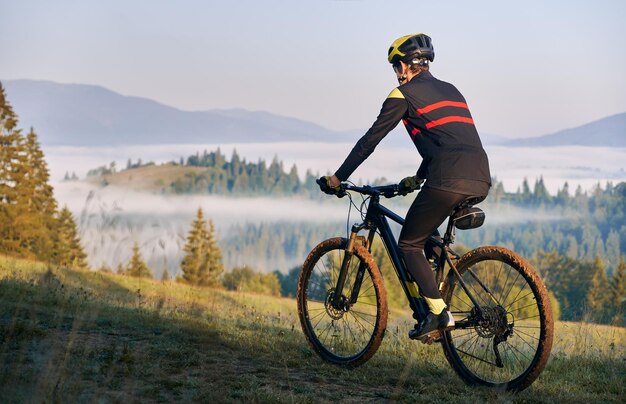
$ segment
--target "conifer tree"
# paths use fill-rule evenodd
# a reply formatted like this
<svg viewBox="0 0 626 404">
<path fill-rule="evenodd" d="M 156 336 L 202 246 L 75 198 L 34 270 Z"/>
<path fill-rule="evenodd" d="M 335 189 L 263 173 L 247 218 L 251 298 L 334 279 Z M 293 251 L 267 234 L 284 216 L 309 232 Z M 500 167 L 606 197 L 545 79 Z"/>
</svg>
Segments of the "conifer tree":
<svg viewBox="0 0 626 404">
<path fill-rule="evenodd" d="M 20 236 L 22 246 L 39 259 L 48 260 L 52 258 L 53 236 L 56 232 L 57 223 L 56 216 L 57 203 L 53 195 L 53 188 L 49 184 L 49 171 L 35 131 L 31 127 L 24 144 L 24 174 L 17 186 L 19 211 L 17 220 L 21 225 L 21 232 Z"/>
<path fill-rule="evenodd" d="M 87 267 L 86 256 L 80 242 L 77 232 L 76 224 L 70 211 L 66 205 L 59 213 L 58 222 L 58 229 L 54 238 L 54 260 L 58 265 L 79 269 L 83 269 Z"/>
<path fill-rule="evenodd" d="M 137 277 L 145 277 L 152 278 L 152 274 L 146 263 L 144 261 L 141 255 L 138 243 L 135 241 L 133 246 L 131 259 L 126 270 L 126 274 L 130 276 Z"/>
<path fill-rule="evenodd" d="M 11 106 L 6 98 L 4 89 L 0 81 L 0 223 L 4 223 L 0 228 L 0 251 L 5 253 L 22 255 L 24 251 L 20 244 L 19 225 L 17 217 L 19 213 L 17 204 L 18 194 L 17 184 L 21 182 L 24 172 L 24 139 L 19 129 L 16 128 L 18 120 Z"/>
<path fill-rule="evenodd" d="M 202 209 L 198 208 L 196 219 L 195 219 L 189 232 L 184 250 L 186 254 L 181 263 L 181 267 L 183 274 L 183 279 L 187 282 L 194 285 L 209 286 L 215 286 L 219 284 L 219 277 L 223 271 L 221 252 L 215 239 L 214 232 L 214 225 L 209 219 L 208 224 L 204 219 Z"/>
<path fill-rule="evenodd" d="M 617 325 L 626 326 L 626 262 L 623 255 L 622 256 L 611 280 L 610 291 L 611 299 L 610 303 L 613 320 Z"/>
<path fill-rule="evenodd" d="M 596 256 L 592 268 L 591 279 L 586 298 L 587 307 L 591 310 L 591 318 L 600 323 L 603 319 L 606 307 L 610 297 L 609 285 L 605 269 L 603 262 L 599 256 Z"/>
<path fill-rule="evenodd" d="M 223 271 L 222 258 L 221 252 L 215 237 L 215 231 L 213 222 L 209 218 L 207 228 L 205 233 L 206 259 L 206 265 L 202 267 L 202 270 L 199 275 L 199 284 L 203 286 L 216 286 L 220 283 L 219 279 Z"/>
<path fill-rule="evenodd" d="M 204 254 L 206 250 L 206 246 L 204 245 L 206 237 L 206 223 L 203 217 L 202 209 L 199 207 L 196 218 L 193 222 L 187 238 L 187 242 L 183 249 L 186 254 L 181 263 L 182 276 L 185 281 L 190 284 L 195 285 L 199 283 L 200 275 L 203 270 L 202 266 L 206 264 L 206 260 Z"/>
</svg>

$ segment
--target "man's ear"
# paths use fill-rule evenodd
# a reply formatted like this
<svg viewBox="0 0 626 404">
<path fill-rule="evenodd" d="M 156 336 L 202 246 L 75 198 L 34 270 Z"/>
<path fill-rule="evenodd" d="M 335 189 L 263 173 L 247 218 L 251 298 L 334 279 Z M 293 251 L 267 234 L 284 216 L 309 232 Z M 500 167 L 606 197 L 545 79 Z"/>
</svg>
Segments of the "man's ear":
<svg viewBox="0 0 626 404">
<path fill-rule="evenodd" d="M 404 77 L 407 73 L 407 72 L 409 65 L 403 61 L 400 61 L 402 68 L 402 74 Z"/>
</svg>

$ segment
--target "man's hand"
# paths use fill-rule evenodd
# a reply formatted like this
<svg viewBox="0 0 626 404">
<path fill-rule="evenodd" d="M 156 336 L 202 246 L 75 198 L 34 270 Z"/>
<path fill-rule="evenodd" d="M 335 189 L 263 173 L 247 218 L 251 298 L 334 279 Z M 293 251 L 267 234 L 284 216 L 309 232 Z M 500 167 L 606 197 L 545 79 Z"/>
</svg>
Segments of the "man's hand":
<svg viewBox="0 0 626 404">
<path fill-rule="evenodd" d="M 400 181 L 398 190 L 398 194 L 404 196 L 411 192 L 416 191 L 414 190 L 420 189 L 421 185 L 424 181 L 423 179 L 420 179 L 415 176 L 406 177 Z"/>
<path fill-rule="evenodd" d="M 327 176 L 321 177 L 316 181 L 322 191 L 327 194 L 334 195 L 341 197 L 345 196 L 345 191 L 342 190 L 341 185 L 341 181 L 334 175 L 332 176 Z"/>
</svg>

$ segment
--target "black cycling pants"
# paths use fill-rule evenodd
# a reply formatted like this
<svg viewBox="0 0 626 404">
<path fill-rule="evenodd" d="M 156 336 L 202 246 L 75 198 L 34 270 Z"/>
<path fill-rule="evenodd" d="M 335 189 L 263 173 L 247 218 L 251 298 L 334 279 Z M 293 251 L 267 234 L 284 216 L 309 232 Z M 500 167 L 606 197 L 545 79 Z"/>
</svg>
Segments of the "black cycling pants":
<svg viewBox="0 0 626 404">
<path fill-rule="evenodd" d="M 408 270 L 418 284 L 421 295 L 433 299 L 441 298 L 435 279 L 433 271 L 424 254 L 424 247 L 428 238 L 445 220 L 456 206 L 470 196 L 431 188 L 425 187 L 419 193 L 409 209 L 405 219 L 405 223 L 401 230 L 398 244 Z"/>
</svg>

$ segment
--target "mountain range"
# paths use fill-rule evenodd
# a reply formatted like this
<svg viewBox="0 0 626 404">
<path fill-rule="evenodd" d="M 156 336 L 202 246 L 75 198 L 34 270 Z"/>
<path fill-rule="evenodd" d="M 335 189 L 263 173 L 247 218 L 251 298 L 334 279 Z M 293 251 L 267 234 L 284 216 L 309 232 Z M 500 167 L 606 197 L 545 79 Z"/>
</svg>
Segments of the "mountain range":
<svg viewBox="0 0 626 404">
<path fill-rule="evenodd" d="M 2 82 L 8 99 L 18 115 L 21 127 L 34 127 L 43 145 L 104 146 L 131 144 L 184 144 L 276 142 L 296 141 L 301 142 L 354 142 L 365 130 L 335 131 L 307 121 L 260 111 L 249 111 L 241 109 L 196 111 L 185 111 L 145 98 L 123 95 L 99 86 L 79 84 L 62 84 L 49 81 L 25 80 L 7 80 Z M 483 142 L 488 145 L 525 146 L 531 147 L 572 145 L 626 147 L 626 113 L 620 113 L 577 127 L 538 137 L 518 139 L 508 139 L 502 136 L 487 134 L 482 136 Z M 398 139 L 406 140 L 401 136 L 394 136 Z"/>
</svg>

